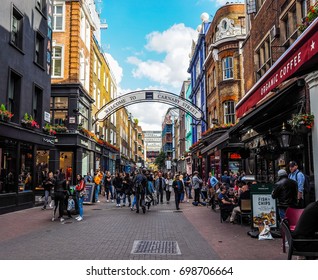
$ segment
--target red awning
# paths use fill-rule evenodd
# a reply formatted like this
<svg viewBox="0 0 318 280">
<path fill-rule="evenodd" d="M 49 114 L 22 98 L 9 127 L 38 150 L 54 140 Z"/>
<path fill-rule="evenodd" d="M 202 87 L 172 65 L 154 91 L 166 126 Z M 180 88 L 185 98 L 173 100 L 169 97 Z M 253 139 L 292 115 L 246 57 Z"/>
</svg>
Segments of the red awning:
<svg viewBox="0 0 318 280">
<path fill-rule="evenodd" d="M 264 75 L 246 94 L 238 103 L 236 106 L 236 115 L 238 119 L 250 111 L 260 101 L 266 97 L 269 93 L 283 82 L 294 76 L 299 69 L 308 63 L 310 63 L 310 59 L 314 57 L 318 52 L 318 17 L 297 39 L 289 48 Z"/>
</svg>

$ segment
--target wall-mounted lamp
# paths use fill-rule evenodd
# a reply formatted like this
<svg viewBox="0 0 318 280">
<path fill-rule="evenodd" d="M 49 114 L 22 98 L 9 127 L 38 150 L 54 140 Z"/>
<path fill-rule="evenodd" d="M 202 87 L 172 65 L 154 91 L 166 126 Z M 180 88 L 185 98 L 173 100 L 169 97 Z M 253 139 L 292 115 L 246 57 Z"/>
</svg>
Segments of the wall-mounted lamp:
<svg viewBox="0 0 318 280">
<path fill-rule="evenodd" d="M 285 148 L 289 148 L 290 144 L 291 138 L 292 133 L 286 130 L 286 127 L 284 122 L 282 125 L 282 131 L 281 131 L 279 136 L 278 138 L 280 146 L 280 147 L 284 149 Z"/>
</svg>

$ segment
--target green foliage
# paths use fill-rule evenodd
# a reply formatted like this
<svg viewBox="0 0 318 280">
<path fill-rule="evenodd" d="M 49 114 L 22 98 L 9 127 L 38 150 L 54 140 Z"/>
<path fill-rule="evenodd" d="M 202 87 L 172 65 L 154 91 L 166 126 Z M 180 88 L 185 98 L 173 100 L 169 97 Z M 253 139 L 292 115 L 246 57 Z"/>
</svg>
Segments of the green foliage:
<svg viewBox="0 0 318 280">
<path fill-rule="evenodd" d="M 155 163 L 158 167 L 160 169 L 164 168 L 165 166 L 166 155 L 165 154 L 163 151 L 161 151 L 155 161 Z"/>
</svg>

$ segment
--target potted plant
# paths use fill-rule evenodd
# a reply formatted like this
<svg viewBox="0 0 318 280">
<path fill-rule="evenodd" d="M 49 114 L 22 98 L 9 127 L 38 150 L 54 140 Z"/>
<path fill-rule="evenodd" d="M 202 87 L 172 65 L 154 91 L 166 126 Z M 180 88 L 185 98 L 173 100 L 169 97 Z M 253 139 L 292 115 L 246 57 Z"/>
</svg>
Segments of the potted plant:
<svg viewBox="0 0 318 280">
<path fill-rule="evenodd" d="M 67 127 L 63 125 L 56 125 L 53 127 L 56 132 L 59 133 L 65 133 L 67 131 Z"/>
<path fill-rule="evenodd" d="M 30 129 L 37 128 L 39 128 L 40 127 L 38 123 L 33 119 L 32 115 L 27 115 L 29 114 L 25 113 L 23 119 L 21 121 L 22 126 L 23 126 Z"/>
<path fill-rule="evenodd" d="M 297 114 L 293 114 L 291 119 L 287 121 L 287 122 L 295 132 L 305 133 L 309 131 L 312 127 L 314 123 L 314 115 L 311 114 L 307 114 L 299 113 Z"/>
<path fill-rule="evenodd" d="M 2 105 L 1 103 L 0 108 L 0 120 L 5 121 L 9 121 L 13 116 L 13 114 L 9 111 L 8 111 L 3 103 Z"/>
<path fill-rule="evenodd" d="M 310 7 L 310 9 L 307 15 L 303 20 L 303 23 L 298 26 L 298 27 L 301 33 L 302 32 L 318 17 L 318 5 Z"/>
<path fill-rule="evenodd" d="M 43 131 L 47 134 L 51 135 L 55 135 L 56 133 L 56 131 L 52 125 L 48 123 L 47 122 L 43 128 Z"/>
</svg>

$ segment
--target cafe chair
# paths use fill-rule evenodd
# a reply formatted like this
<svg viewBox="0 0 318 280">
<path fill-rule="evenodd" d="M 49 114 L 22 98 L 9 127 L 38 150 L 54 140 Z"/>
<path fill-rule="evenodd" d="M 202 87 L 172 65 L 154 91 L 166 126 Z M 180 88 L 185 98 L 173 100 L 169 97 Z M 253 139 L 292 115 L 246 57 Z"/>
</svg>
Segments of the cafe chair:
<svg viewBox="0 0 318 280">
<path fill-rule="evenodd" d="M 286 210 L 284 219 L 287 220 L 289 227 L 289 228 L 292 233 L 295 229 L 297 223 L 304 210 L 305 209 L 300 209 L 288 207 Z M 282 232 L 283 251 L 284 253 L 286 252 L 286 248 L 285 237 L 284 233 Z"/>
<path fill-rule="evenodd" d="M 251 203 L 251 199 L 242 199 L 241 202 L 240 208 L 240 212 L 237 213 L 238 220 L 241 225 L 243 224 L 243 218 L 248 218 L 249 223 L 250 223 L 252 214 Z"/>
<path fill-rule="evenodd" d="M 313 247 L 317 247 L 318 245 L 318 239 L 297 239 L 293 238 L 288 222 L 285 218 L 281 223 L 281 228 L 283 232 L 288 243 L 288 260 L 291 260 L 293 255 L 297 256 L 314 257 L 318 257 L 318 251 L 309 251 L 304 248 L 305 249 L 298 249 L 305 243 L 307 248 Z"/>
</svg>

